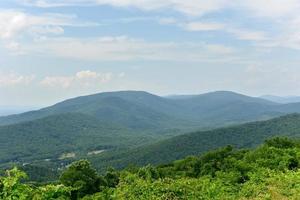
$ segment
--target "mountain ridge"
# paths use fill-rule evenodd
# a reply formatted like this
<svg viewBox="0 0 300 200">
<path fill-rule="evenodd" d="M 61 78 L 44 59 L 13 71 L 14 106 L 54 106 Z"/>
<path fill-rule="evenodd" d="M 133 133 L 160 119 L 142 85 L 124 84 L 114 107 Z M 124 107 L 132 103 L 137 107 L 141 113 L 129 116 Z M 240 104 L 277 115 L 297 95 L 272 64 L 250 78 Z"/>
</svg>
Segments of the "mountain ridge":
<svg viewBox="0 0 300 200">
<path fill-rule="evenodd" d="M 171 125 L 181 123 L 178 121 L 184 121 L 190 125 L 203 121 L 204 126 L 210 126 L 209 122 L 211 118 L 205 119 L 205 114 L 210 111 L 215 111 L 224 107 L 234 107 L 235 105 L 242 104 L 248 105 L 256 108 L 257 112 L 261 112 L 261 106 L 270 107 L 278 105 L 278 104 L 262 99 L 227 91 L 219 91 L 197 95 L 194 95 L 189 98 L 179 99 L 172 99 L 155 95 L 142 91 L 120 91 L 116 92 L 110 92 L 100 93 L 72 98 L 41 109 L 20 114 L 3 117 L 0 117 L 0 125 L 12 124 L 24 121 L 29 121 L 59 113 L 78 112 L 85 114 L 89 114 L 104 119 L 106 114 L 110 114 L 114 113 L 117 116 L 127 114 L 127 118 L 135 121 L 137 116 L 138 117 L 144 118 L 145 121 L 149 121 L 153 120 L 153 114 L 158 119 L 162 117 L 161 121 L 165 120 L 167 125 L 168 121 L 177 121 Z M 281 111 L 270 111 L 269 108 L 265 110 L 266 116 L 269 111 L 272 117 L 274 112 L 278 112 L 279 115 Z M 249 118 L 249 121 L 259 119 L 255 116 Z M 226 123 L 220 119 L 220 125 L 225 124 Z M 152 124 L 158 123 L 158 120 L 154 120 Z M 106 121 L 115 121 L 111 118 Z M 237 112 L 242 113 L 238 109 Z M 263 115 L 259 113 L 255 115 Z M 244 121 L 248 121 L 247 117 Z M 193 123 L 188 123 L 188 121 Z M 230 110 L 231 108 L 226 109 Z"/>
<path fill-rule="evenodd" d="M 123 168 L 131 164 L 141 166 L 149 164 L 155 164 L 153 165 L 163 164 L 192 155 L 197 155 L 222 147 L 229 145 L 232 145 L 239 148 L 249 148 L 256 147 L 267 139 L 277 136 L 285 136 L 293 138 L 294 137 L 300 138 L 300 114 L 290 114 L 269 120 L 254 122 L 222 128 L 218 128 L 213 130 L 203 131 L 197 131 L 177 136 L 152 144 L 134 149 L 124 152 L 109 153 L 91 158 L 94 164 L 101 170 L 108 166 L 113 166 L 117 168 Z M 101 162 L 105 160 L 105 165 Z"/>
<path fill-rule="evenodd" d="M 95 147 L 110 146 L 109 152 L 119 149 L 126 151 L 140 145 L 152 144 L 160 140 L 169 138 L 186 133 L 198 130 L 208 130 L 220 127 L 225 127 L 253 121 L 266 120 L 293 112 L 300 112 L 300 103 L 286 104 L 279 104 L 257 98 L 226 91 L 220 91 L 198 95 L 189 98 L 173 99 L 165 98 L 141 91 L 120 91 L 118 92 L 108 92 L 73 98 L 42 109 L 8 117 L 0 117 L 0 146 L 2 143 L 2 154 L 0 154 L 0 160 L 8 162 L 15 161 L 22 162 L 37 159 L 47 159 L 48 155 L 55 155 L 63 153 L 73 152 L 75 147 L 79 146 L 75 153 L 85 155 L 88 149 L 101 150 Z M 43 139 L 48 139 L 47 148 L 42 147 Z M 11 149 L 17 145 L 19 149 Z"/>
</svg>

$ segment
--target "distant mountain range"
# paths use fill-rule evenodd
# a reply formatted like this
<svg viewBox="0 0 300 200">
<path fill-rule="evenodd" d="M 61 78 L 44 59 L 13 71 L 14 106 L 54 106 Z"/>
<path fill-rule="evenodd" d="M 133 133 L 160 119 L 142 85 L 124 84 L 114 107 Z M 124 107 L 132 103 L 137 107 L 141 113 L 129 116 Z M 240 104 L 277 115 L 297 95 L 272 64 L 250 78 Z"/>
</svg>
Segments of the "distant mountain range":
<svg viewBox="0 0 300 200">
<path fill-rule="evenodd" d="M 300 102 L 300 96 L 283 96 L 285 97 L 279 96 L 269 95 L 266 95 L 259 97 L 270 101 L 271 101 L 279 103 L 284 103 L 282 104 L 291 103 L 296 103 Z"/>
<path fill-rule="evenodd" d="M 32 110 L 38 109 L 38 107 L 30 106 L 11 106 L 8 105 L 4 106 L 0 106 L 0 116 L 5 116 L 14 114 L 18 114 L 26 112 Z"/>
<path fill-rule="evenodd" d="M 28 163 L 38 160 L 50 160 L 58 163 L 62 160 L 75 159 L 85 157 L 92 152 L 126 152 L 141 146 L 148 145 L 186 133 L 198 130 L 206 130 L 219 127 L 236 125 L 242 123 L 269 119 L 287 114 L 300 112 L 300 103 L 293 103 L 283 104 L 260 98 L 252 97 L 228 91 L 220 91 L 197 95 L 174 96 L 162 97 L 141 91 L 119 91 L 102 93 L 70 99 L 42 109 L 4 117 L 0 117 L 0 166 L 9 163 Z M 184 140 L 174 138 L 174 145 L 180 146 Z M 176 159 L 180 156 L 172 156 L 171 157 Z M 211 145 L 215 147 L 219 145 Z"/>
<path fill-rule="evenodd" d="M 214 92 L 200 95 L 193 95 L 182 98 L 167 98 L 154 95 L 146 92 L 136 91 L 123 91 L 121 92 L 111 92 L 79 97 L 67 100 L 46 108 L 36 111 L 27 112 L 22 114 L 7 116 L 9 117 L 0 117 L 0 125 L 5 125 L 38 119 L 49 116 L 72 112 L 86 114 L 108 123 L 119 124 L 126 127 L 136 129 L 156 129 L 192 126 L 201 127 L 211 127 L 227 125 L 244 122 L 266 119 L 292 112 L 296 112 L 300 111 L 300 104 L 291 104 L 283 105 L 269 101 L 264 99 L 251 97 L 231 92 L 223 91 Z"/>
</svg>

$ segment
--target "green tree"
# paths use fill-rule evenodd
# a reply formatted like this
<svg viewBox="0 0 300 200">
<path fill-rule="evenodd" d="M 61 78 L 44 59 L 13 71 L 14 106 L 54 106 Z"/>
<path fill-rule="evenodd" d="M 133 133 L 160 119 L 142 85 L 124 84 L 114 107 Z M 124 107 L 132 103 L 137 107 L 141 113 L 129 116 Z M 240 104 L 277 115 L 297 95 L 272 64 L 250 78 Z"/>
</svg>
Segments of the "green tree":
<svg viewBox="0 0 300 200">
<path fill-rule="evenodd" d="M 106 182 L 108 187 L 112 187 L 113 188 L 117 186 L 119 182 L 119 176 L 120 176 L 118 172 L 114 169 L 113 168 L 109 168 L 107 171 L 105 176 L 104 177 L 104 178 Z"/>
<path fill-rule="evenodd" d="M 89 161 L 85 160 L 80 160 L 73 163 L 64 171 L 60 177 L 60 182 L 66 186 L 69 186 L 75 188 L 72 192 L 72 199 L 76 199 L 77 198 L 82 197 L 87 194 L 92 194 L 100 191 L 100 186 L 101 182 L 103 183 L 100 178 L 97 174 L 96 170 L 92 167 Z"/>
<path fill-rule="evenodd" d="M 27 175 L 23 172 L 17 169 L 18 168 L 14 168 L 11 170 L 6 171 L 6 175 L 5 177 L 1 177 L 0 182 L 0 199 L 15 200 L 23 200 L 32 199 L 33 197 L 33 192 L 32 194 L 33 189 L 30 186 L 20 183 L 20 180 L 27 178 Z"/>
</svg>

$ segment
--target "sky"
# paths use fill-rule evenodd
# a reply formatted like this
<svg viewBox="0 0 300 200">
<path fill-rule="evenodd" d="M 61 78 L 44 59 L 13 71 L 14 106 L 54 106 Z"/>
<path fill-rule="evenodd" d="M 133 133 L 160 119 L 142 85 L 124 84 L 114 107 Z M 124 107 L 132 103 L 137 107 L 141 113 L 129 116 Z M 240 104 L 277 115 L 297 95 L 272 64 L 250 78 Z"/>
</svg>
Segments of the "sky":
<svg viewBox="0 0 300 200">
<path fill-rule="evenodd" d="M 160 95 L 183 94 L 197 94 L 219 90 L 229 90 L 253 96 L 269 94 L 278 95 L 300 95 L 300 0 L 163 0 L 0 0 L 0 105 L 33 106 L 45 106 L 72 97 L 107 91 L 130 90 L 141 90 Z"/>
</svg>

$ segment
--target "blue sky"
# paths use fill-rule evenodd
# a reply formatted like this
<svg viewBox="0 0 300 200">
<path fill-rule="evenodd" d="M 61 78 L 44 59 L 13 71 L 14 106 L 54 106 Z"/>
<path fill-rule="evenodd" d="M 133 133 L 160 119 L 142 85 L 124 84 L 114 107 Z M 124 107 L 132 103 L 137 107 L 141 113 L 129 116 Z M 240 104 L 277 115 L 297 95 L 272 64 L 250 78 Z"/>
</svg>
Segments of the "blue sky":
<svg viewBox="0 0 300 200">
<path fill-rule="evenodd" d="M 7 0 L 0 0 L 0 105 L 47 105 L 71 97 L 105 91 L 128 90 L 144 90 L 160 95 L 201 93 L 218 90 L 230 90 L 251 95 L 275 94 L 280 95 L 300 95 L 300 12 L 300 0 L 219 0 L 164 0 Z"/>
</svg>

